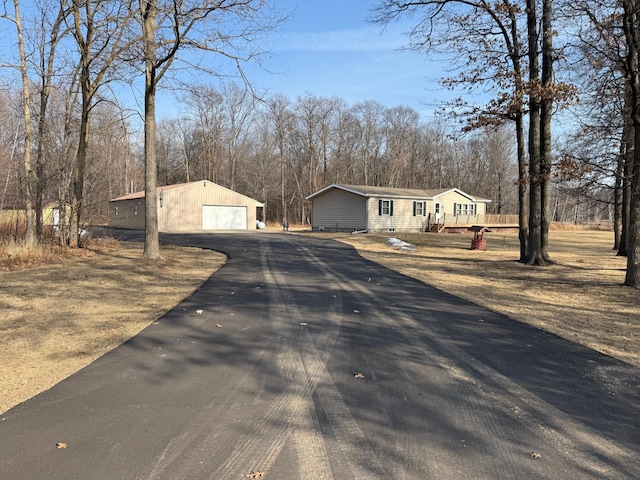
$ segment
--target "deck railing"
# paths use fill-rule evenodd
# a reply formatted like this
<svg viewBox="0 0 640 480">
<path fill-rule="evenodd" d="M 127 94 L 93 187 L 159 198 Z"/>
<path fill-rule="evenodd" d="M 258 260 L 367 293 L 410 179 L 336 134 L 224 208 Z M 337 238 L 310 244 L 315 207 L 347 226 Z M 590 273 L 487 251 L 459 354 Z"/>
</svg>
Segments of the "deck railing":
<svg viewBox="0 0 640 480">
<path fill-rule="evenodd" d="M 437 224 L 448 226 L 446 225 L 477 225 L 490 226 L 513 225 L 518 225 L 519 222 L 518 215 L 500 215 L 496 214 L 474 215 L 464 215 L 442 214 Z"/>
<path fill-rule="evenodd" d="M 464 215 L 442 214 L 437 222 L 434 222 L 430 214 L 426 231 L 442 231 L 447 229 L 466 228 L 475 225 L 498 228 L 517 228 L 519 224 L 519 220 L 518 215 L 499 215 L 495 214 L 475 215 Z"/>
</svg>

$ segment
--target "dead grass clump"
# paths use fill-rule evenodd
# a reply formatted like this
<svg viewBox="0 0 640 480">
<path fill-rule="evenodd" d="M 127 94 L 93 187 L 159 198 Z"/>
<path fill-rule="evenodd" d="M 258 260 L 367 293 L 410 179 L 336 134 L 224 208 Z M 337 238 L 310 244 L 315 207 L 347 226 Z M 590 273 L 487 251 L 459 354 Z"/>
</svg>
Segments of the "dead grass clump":
<svg viewBox="0 0 640 480">
<path fill-rule="evenodd" d="M 554 222 L 550 224 L 550 231 L 612 231 L 612 228 L 609 222 L 602 223 L 584 224 L 564 223 L 558 222 Z"/>
<path fill-rule="evenodd" d="M 0 271 L 12 271 L 33 268 L 45 264 L 58 263 L 67 258 L 87 255 L 91 253 L 87 251 L 75 251 L 48 243 L 39 243 L 31 245 L 24 241 L 6 240 L 0 244 Z"/>
<path fill-rule="evenodd" d="M 88 237 L 83 243 L 83 247 L 91 251 L 99 253 L 110 252 L 118 250 L 122 247 L 119 241 L 112 237 Z"/>
</svg>

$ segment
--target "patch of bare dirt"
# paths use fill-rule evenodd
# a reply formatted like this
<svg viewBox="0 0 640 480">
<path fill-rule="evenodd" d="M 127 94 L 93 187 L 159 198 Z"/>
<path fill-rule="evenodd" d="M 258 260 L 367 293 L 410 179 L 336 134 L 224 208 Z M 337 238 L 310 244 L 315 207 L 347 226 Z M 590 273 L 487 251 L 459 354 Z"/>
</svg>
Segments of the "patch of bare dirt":
<svg viewBox="0 0 640 480">
<path fill-rule="evenodd" d="M 0 406 L 0 413 L 52 386 L 136 334 L 192 293 L 226 261 L 226 257 L 220 253 L 193 248 L 163 247 L 161 252 L 163 259 L 156 262 L 141 261 L 142 245 L 128 244 L 118 248 L 112 248 L 88 254 L 84 257 L 62 259 L 60 263 L 0 274 Z"/>
<path fill-rule="evenodd" d="M 637 290 L 623 286 L 627 258 L 617 256 L 613 248 L 613 233 L 598 231 L 550 231 L 550 254 L 555 264 L 541 267 L 526 266 L 517 262 L 519 255 L 519 246 L 517 234 L 486 233 L 487 251 L 470 250 L 472 234 L 425 234 L 395 235 L 401 240 L 417 246 L 414 252 L 400 251 L 386 244 L 389 235 L 331 235 L 340 240 L 354 246 L 362 256 L 450 293 L 509 316 L 514 319 L 543 329 L 634 365 L 640 367 L 640 296 Z"/>
</svg>

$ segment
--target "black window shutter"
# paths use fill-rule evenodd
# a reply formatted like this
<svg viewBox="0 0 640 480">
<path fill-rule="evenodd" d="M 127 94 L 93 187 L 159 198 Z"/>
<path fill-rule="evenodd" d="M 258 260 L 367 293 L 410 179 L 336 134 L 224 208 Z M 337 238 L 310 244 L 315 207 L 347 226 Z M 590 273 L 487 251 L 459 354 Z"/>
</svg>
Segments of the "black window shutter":
<svg viewBox="0 0 640 480">
<path fill-rule="evenodd" d="M 423 216 L 426 216 L 426 202 L 423 202 L 423 209 L 422 207 Z"/>
<path fill-rule="evenodd" d="M 379 200 L 379 206 L 378 204 L 379 208 L 378 209 L 380 217 L 382 214 L 382 200 Z"/>
<path fill-rule="evenodd" d="M 393 200 L 392 200 L 388 203 L 390 203 L 390 216 L 393 216 Z"/>
<path fill-rule="evenodd" d="M 416 216 L 417 204 L 417 203 L 415 200 L 413 203 L 413 216 Z"/>
</svg>

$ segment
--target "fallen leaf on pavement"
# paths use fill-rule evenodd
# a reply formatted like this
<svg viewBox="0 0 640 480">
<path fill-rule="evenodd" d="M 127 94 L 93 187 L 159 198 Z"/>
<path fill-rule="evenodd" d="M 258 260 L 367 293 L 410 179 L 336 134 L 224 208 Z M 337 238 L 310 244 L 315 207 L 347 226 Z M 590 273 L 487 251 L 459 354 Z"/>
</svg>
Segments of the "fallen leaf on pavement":
<svg viewBox="0 0 640 480">
<path fill-rule="evenodd" d="M 61 449 L 65 449 L 69 446 L 65 443 L 63 442 L 60 442 L 56 443 L 56 448 Z"/>
<path fill-rule="evenodd" d="M 537 452 L 533 451 L 531 453 L 530 451 L 530 456 L 535 459 L 537 459 L 541 458 L 541 454 Z"/>
<path fill-rule="evenodd" d="M 203 312 L 203 310 L 201 309 L 199 309 L 195 312 L 199 315 L 201 315 Z"/>
<path fill-rule="evenodd" d="M 265 472 L 259 471 L 253 471 L 246 475 L 249 479 L 250 478 L 254 479 L 263 477 L 264 473 Z"/>
<path fill-rule="evenodd" d="M 365 375 L 361 373 L 357 373 L 353 376 L 357 379 L 361 379 L 365 378 Z"/>
</svg>

